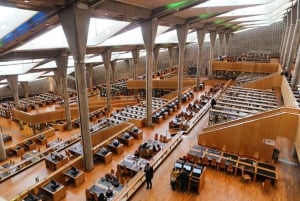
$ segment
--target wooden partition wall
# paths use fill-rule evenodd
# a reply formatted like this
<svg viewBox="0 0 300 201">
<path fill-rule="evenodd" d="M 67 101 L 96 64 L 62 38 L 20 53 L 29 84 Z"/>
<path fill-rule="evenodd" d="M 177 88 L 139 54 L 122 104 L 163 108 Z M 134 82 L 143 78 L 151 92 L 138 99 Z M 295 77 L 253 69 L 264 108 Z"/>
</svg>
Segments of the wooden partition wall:
<svg viewBox="0 0 300 201">
<path fill-rule="evenodd" d="M 178 87 L 178 80 L 176 79 L 165 79 L 163 80 L 152 80 L 153 89 L 177 89 Z M 146 87 L 146 80 L 127 80 L 127 89 L 145 89 Z M 184 79 L 183 82 L 183 87 L 192 86 L 196 84 L 196 79 L 188 78 L 190 79 Z"/>
<path fill-rule="evenodd" d="M 263 63 L 243 62 L 225 62 L 213 61 L 212 68 L 214 71 L 217 70 L 230 71 L 243 72 L 247 72 L 266 73 L 273 73 L 280 72 L 280 67 L 279 63 Z"/>
<path fill-rule="evenodd" d="M 124 123 L 108 127 L 104 129 L 102 129 L 95 133 L 91 136 L 92 142 L 92 146 L 95 146 L 111 138 L 114 138 L 116 134 L 118 135 L 125 131 L 129 129 L 134 125 L 129 123 L 124 122 Z"/>
<path fill-rule="evenodd" d="M 232 125 L 218 129 L 213 130 L 200 133 L 198 137 L 198 143 L 201 145 L 213 147 L 221 149 L 226 145 L 226 150 L 233 153 L 238 154 L 242 151 L 244 156 L 253 157 L 255 152 L 259 152 L 260 158 L 263 160 L 270 162 L 272 161 L 273 146 L 268 145 L 262 142 L 265 139 L 276 140 L 277 136 L 285 137 L 295 141 L 296 136 L 298 129 L 299 114 L 284 112 L 267 115 L 261 118 L 255 119 L 240 123 L 234 124 L 234 121 L 232 121 Z"/>
<path fill-rule="evenodd" d="M 14 109 L 12 111 L 13 115 L 12 115 L 14 119 L 29 123 L 29 124 L 33 124 L 44 123 L 55 121 L 64 120 L 66 119 L 66 115 L 65 110 L 59 110 L 47 112 L 33 114 L 29 114 L 29 113 Z M 71 119 L 75 119 L 79 117 L 78 108 L 70 108 L 71 115 Z M 95 105 L 97 106 L 89 106 L 89 112 L 92 112 L 101 108 L 99 105 Z"/>
<path fill-rule="evenodd" d="M 292 91 L 291 87 L 290 87 L 288 82 L 286 78 L 284 76 L 282 79 L 281 89 L 282 97 L 284 101 L 284 105 L 287 107 L 290 107 L 299 108 L 298 104 Z"/>
<path fill-rule="evenodd" d="M 270 90 L 274 88 L 280 88 L 282 84 L 282 75 L 281 75 L 278 73 L 274 73 L 270 75 L 254 81 L 248 82 L 243 84 L 242 87 L 249 88 L 259 89 L 264 90 Z"/>
</svg>

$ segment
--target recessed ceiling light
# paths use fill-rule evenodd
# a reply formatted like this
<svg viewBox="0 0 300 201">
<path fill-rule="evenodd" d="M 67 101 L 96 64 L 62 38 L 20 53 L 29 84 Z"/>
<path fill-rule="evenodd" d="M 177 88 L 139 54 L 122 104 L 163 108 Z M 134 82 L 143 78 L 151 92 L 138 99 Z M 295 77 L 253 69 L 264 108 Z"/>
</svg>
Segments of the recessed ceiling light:
<svg viewBox="0 0 300 201">
<path fill-rule="evenodd" d="M 25 3 L 29 3 L 31 1 L 29 0 L 24 0 Z"/>
</svg>

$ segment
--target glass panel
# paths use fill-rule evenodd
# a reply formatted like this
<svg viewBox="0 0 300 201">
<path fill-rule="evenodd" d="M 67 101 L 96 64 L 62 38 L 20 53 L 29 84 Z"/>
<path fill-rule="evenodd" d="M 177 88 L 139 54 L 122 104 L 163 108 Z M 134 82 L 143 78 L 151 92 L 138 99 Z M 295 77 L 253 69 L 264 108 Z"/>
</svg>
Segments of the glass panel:
<svg viewBox="0 0 300 201">
<path fill-rule="evenodd" d="M 38 59 L 36 60 L 22 60 L 16 61 L 0 62 L 0 75 L 8 75 L 23 74 L 27 72 L 32 68 L 38 64 L 43 59 Z"/>
<path fill-rule="evenodd" d="M 23 23 L 28 20 L 37 13 L 36 11 L 24 10 L 15 8 L 7 7 L 0 6 L 0 11 L 1 15 L 0 20 L 0 38 L 4 37 L 4 36 L 12 31 L 16 28 Z"/>
</svg>

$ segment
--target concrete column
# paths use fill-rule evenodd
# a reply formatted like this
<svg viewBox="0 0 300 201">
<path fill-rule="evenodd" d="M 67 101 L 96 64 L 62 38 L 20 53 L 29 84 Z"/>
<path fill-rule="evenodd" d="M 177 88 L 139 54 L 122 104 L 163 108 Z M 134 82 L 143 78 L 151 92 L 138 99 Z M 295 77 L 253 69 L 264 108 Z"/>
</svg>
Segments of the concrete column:
<svg viewBox="0 0 300 201">
<path fill-rule="evenodd" d="M 219 37 L 219 54 L 217 55 L 221 56 L 224 55 L 224 39 L 225 33 L 224 32 L 220 32 L 218 33 Z"/>
<path fill-rule="evenodd" d="M 87 73 L 88 83 L 88 87 L 90 91 L 93 91 L 93 64 L 88 64 L 90 65 L 86 65 Z"/>
<path fill-rule="evenodd" d="M 67 55 L 63 55 L 59 57 L 55 59 L 55 60 L 57 67 L 58 76 L 60 77 L 62 90 L 61 92 L 62 92 L 61 94 L 64 101 L 64 106 L 66 115 L 67 129 L 68 130 L 72 130 L 71 114 L 70 109 L 69 103 L 69 99 L 67 87 L 67 73 L 68 57 Z"/>
<path fill-rule="evenodd" d="M 280 48 L 279 52 L 280 56 L 280 58 L 282 54 L 283 56 L 283 52 L 287 33 L 288 26 L 287 21 L 288 18 L 287 15 L 284 17 L 283 24 L 284 22 L 284 28 L 282 36 Z M 281 58 L 280 59 L 281 62 Z"/>
<path fill-rule="evenodd" d="M 19 109 L 20 102 L 19 98 L 18 85 L 18 75 L 11 75 L 7 76 L 7 78 L 8 84 L 10 88 L 13 93 L 14 99 L 14 103 L 16 108 Z M 20 130 L 23 130 L 24 128 L 23 122 L 21 121 L 19 121 L 19 124 Z"/>
<path fill-rule="evenodd" d="M 178 92 L 177 96 L 179 103 L 180 107 L 182 103 L 182 101 L 181 97 L 182 97 L 183 80 L 184 58 L 185 48 L 187 35 L 188 29 L 188 25 L 185 25 L 183 26 L 176 27 L 177 36 L 178 40 L 179 50 L 179 57 L 178 74 Z"/>
<path fill-rule="evenodd" d="M 296 18 L 296 22 L 292 39 L 291 44 L 290 50 L 288 55 L 287 64 L 287 69 L 289 74 L 291 73 L 292 65 L 292 63 L 294 59 L 296 52 L 298 45 L 299 47 L 300 37 L 300 0 L 298 0 L 296 14 L 297 12 Z"/>
<path fill-rule="evenodd" d="M 111 52 L 112 51 L 108 50 L 106 52 L 102 54 L 102 59 L 104 63 L 106 75 L 106 86 L 107 102 L 107 111 L 110 112 L 111 110 L 111 83 L 110 85 L 111 75 L 110 77 L 111 73 L 110 74 L 111 70 L 110 64 L 112 62 L 110 61 L 111 59 Z"/>
<path fill-rule="evenodd" d="M 138 65 L 139 53 L 139 49 L 136 49 L 131 51 L 133 59 L 133 78 L 136 79 L 137 79 L 137 71 Z"/>
<path fill-rule="evenodd" d="M 299 83 L 300 73 L 300 46 L 298 47 L 298 51 L 297 53 L 295 66 L 294 75 L 292 78 L 291 88 L 292 87 L 294 89 L 296 89 L 297 84 Z"/>
<path fill-rule="evenodd" d="M 297 13 L 296 11 L 297 7 L 295 5 L 293 8 L 292 6 L 291 13 L 291 24 L 289 32 L 287 44 L 284 55 L 283 66 L 286 67 L 287 67 L 288 58 L 293 44 L 292 43 L 293 36 L 295 28 Z"/>
<path fill-rule="evenodd" d="M 280 56 L 283 57 L 279 60 L 281 60 L 282 67 L 286 67 L 284 66 L 284 62 L 285 54 L 286 54 L 289 41 L 289 39 L 291 31 L 291 25 L 292 17 L 291 17 L 292 15 L 290 11 L 288 14 L 288 27 L 285 41 L 284 48 L 282 53 L 284 53 Z"/>
<path fill-rule="evenodd" d="M 54 76 L 53 76 L 55 83 L 55 93 L 59 95 L 60 96 L 62 96 L 62 88 L 61 79 L 57 70 L 52 71 L 54 72 Z"/>
<path fill-rule="evenodd" d="M 133 78 L 134 77 L 133 73 L 134 63 L 133 58 L 129 58 L 131 59 L 128 59 L 128 63 L 129 73 L 129 78 Z"/>
<path fill-rule="evenodd" d="M 225 42 L 224 55 L 228 55 L 229 51 L 229 41 L 231 33 L 230 32 L 226 32 L 228 33 L 225 33 Z"/>
<path fill-rule="evenodd" d="M 27 81 L 23 81 L 20 83 L 24 91 L 24 94 L 25 98 L 29 98 L 29 82 Z"/>
<path fill-rule="evenodd" d="M 2 136 L 3 132 L 2 134 L 2 130 L 1 128 L 0 137 L 0 161 L 2 161 L 6 160 L 7 156 L 6 154 L 3 138 Z"/>
<path fill-rule="evenodd" d="M 153 72 L 156 74 L 158 71 L 158 57 L 160 48 L 159 47 L 155 47 L 157 48 L 154 48 L 154 67 Z"/>
<path fill-rule="evenodd" d="M 201 29 L 197 30 L 198 49 L 198 53 L 197 66 L 197 72 L 196 83 L 196 87 L 198 90 L 200 85 L 201 69 L 200 71 L 202 64 L 202 58 L 201 60 L 202 55 L 203 45 L 206 32 L 206 30 L 204 29 Z"/>
<path fill-rule="evenodd" d="M 158 20 L 159 19 L 156 18 L 149 20 L 141 24 L 141 28 L 145 47 L 146 51 L 146 126 L 148 127 L 152 126 L 152 87 L 153 57 L 153 52 L 155 39 L 157 31 L 158 24 Z"/>
<path fill-rule="evenodd" d="M 80 125 L 81 133 L 81 138 L 83 150 L 84 167 L 86 171 L 91 171 L 94 165 L 93 162 L 93 156 L 91 138 L 89 120 L 89 114 L 87 92 L 86 71 L 84 61 L 86 51 L 86 47 L 88 32 L 90 17 L 91 12 L 89 8 L 78 7 L 74 4 L 67 8 L 60 13 L 59 14 L 60 21 L 65 34 L 72 54 L 74 58 L 77 91 L 78 95 L 78 101 L 80 118 L 81 126 Z"/>
<path fill-rule="evenodd" d="M 111 77 L 112 82 L 114 83 L 115 81 L 115 72 L 116 64 L 116 60 L 110 62 L 112 74 Z"/>
<path fill-rule="evenodd" d="M 211 31 L 210 34 L 210 53 L 209 64 L 208 73 L 208 77 L 211 77 L 209 78 L 213 77 L 212 65 L 214 58 L 215 41 L 216 39 L 216 31 Z"/>
<path fill-rule="evenodd" d="M 168 48 L 169 58 L 169 68 L 172 68 L 173 62 L 174 48 L 175 47 L 170 47 Z"/>
</svg>

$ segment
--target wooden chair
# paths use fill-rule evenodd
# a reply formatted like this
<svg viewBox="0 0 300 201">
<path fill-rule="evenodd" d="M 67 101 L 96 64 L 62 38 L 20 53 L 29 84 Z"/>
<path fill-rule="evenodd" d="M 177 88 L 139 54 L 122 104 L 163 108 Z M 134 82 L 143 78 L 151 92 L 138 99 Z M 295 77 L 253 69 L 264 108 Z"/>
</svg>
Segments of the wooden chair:
<svg viewBox="0 0 300 201">
<path fill-rule="evenodd" d="M 219 166 L 219 170 L 220 168 L 221 170 L 225 171 L 226 168 L 225 159 L 221 159 Z"/>
<path fill-rule="evenodd" d="M 263 189 L 265 192 L 269 192 L 271 188 L 271 180 L 269 179 L 264 179 L 266 180 L 262 183 Z"/>
<path fill-rule="evenodd" d="M 215 158 L 213 159 L 212 160 L 210 165 L 214 168 L 217 169 L 217 162 Z"/>
<path fill-rule="evenodd" d="M 154 139 L 156 141 L 158 141 L 158 134 L 156 132 Z"/>
<path fill-rule="evenodd" d="M 252 179 L 250 175 L 245 173 L 244 170 L 244 168 L 241 169 L 242 173 L 242 181 L 245 182 L 251 181 Z"/>
<path fill-rule="evenodd" d="M 226 170 L 228 173 L 233 174 L 234 173 L 234 169 L 232 164 L 230 163 L 229 163 Z"/>
<path fill-rule="evenodd" d="M 202 158 L 202 160 L 201 164 L 207 166 L 209 165 L 209 162 L 207 157 L 203 157 L 205 158 Z"/>
</svg>

